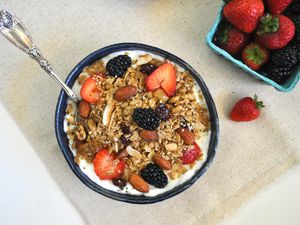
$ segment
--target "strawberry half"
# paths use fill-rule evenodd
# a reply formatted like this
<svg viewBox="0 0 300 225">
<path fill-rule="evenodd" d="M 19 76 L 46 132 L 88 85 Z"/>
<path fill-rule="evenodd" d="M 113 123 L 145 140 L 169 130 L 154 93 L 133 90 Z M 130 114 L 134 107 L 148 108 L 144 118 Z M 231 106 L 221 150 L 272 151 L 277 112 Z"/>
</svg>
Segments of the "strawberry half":
<svg viewBox="0 0 300 225">
<path fill-rule="evenodd" d="M 258 30 L 257 30 L 255 39 L 257 43 L 269 49 L 277 49 L 285 47 L 293 38 L 295 34 L 295 26 L 291 19 L 283 15 L 274 15 L 267 14 L 267 15 L 261 18 Z"/>
<path fill-rule="evenodd" d="M 270 13 L 273 14 L 279 14 L 283 12 L 293 1 L 294 0 L 266 0 L 267 5 Z"/>
<path fill-rule="evenodd" d="M 95 157 L 93 163 L 95 172 L 98 177 L 103 180 L 111 180 L 117 178 L 119 178 L 125 168 L 125 163 L 123 160 L 117 159 L 117 155 L 113 153 L 109 153 L 108 150 L 104 149 L 98 152 Z"/>
<path fill-rule="evenodd" d="M 169 97 L 175 94 L 176 90 L 176 68 L 170 63 L 165 63 L 159 67 L 148 76 L 145 79 L 145 86 L 147 91 L 154 91 L 155 89 L 162 88 L 163 90 Z"/>
<path fill-rule="evenodd" d="M 97 102 L 100 98 L 101 94 L 101 91 L 97 85 L 97 81 L 102 80 L 104 77 L 104 75 L 100 74 L 98 75 L 93 75 L 86 79 L 86 80 L 83 84 L 80 91 L 80 94 L 83 100 L 92 104 L 97 104 Z"/>
<path fill-rule="evenodd" d="M 261 16 L 263 15 L 264 11 L 264 5 L 262 1 L 263 0 L 231 0 L 230 2 L 225 5 L 223 12 L 224 17 L 233 25 L 239 30 L 240 30 L 246 33 L 250 33 L 254 31 L 255 30 Z"/>
<path fill-rule="evenodd" d="M 269 59 L 269 53 L 267 50 L 256 43 L 251 43 L 245 47 L 242 53 L 242 58 L 244 63 L 249 67 L 254 70 L 256 70 L 260 69 L 262 65 L 266 63 Z"/>
<path fill-rule="evenodd" d="M 243 98 L 236 103 L 231 112 L 230 116 L 231 120 L 240 122 L 244 122 L 251 121 L 257 119 L 260 115 L 260 111 L 264 106 L 263 102 L 262 101 L 258 101 L 258 98 L 255 94 L 254 98 L 248 97 Z"/>
<path fill-rule="evenodd" d="M 194 148 L 190 149 L 187 150 L 183 152 L 183 156 L 181 158 L 183 164 L 190 164 L 196 161 L 196 159 L 198 159 L 202 154 L 202 152 L 199 146 L 195 143 L 194 144 Z"/>
</svg>

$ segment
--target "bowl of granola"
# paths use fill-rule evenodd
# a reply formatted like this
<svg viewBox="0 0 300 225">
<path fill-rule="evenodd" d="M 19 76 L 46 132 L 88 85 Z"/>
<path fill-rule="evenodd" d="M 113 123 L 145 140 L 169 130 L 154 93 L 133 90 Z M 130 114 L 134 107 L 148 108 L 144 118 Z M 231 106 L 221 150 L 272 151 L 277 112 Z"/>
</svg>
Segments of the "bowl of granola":
<svg viewBox="0 0 300 225">
<path fill-rule="evenodd" d="M 65 82 L 83 99 L 77 104 L 71 101 L 63 91 L 59 94 L 55 117 L 55 129 L 58 142 L 64 156 L 72 170 L 83 183 L 93 190 L 107 197 L 124 202 L 142 204 L 154 203 L 167 199 L 180 193 L 192 185 L 207 170 L 215 155 L 219 134 L 218 117 L 214 102 L 201 76 L 189 65 L 179 58 L 161 49 L 147 45 L 135 43 L 120 43 L 103 48 L 92 53 L 81 61 L 71 72 Z"/>
</svg>

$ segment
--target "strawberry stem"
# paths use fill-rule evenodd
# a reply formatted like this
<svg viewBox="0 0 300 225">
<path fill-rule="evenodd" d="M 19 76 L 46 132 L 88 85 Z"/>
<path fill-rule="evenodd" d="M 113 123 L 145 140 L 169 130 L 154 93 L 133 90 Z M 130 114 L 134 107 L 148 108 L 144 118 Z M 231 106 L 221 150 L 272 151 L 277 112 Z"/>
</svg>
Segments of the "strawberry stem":
<svg viewBox="0 0 300 225">
<path fill-rule="evenodd" d="M 269 14 L 268 14 L 265 16 L 261 17 L 259 26 L 257 32 L 258 35 L 261 35 L 265 33 L 276 33 L 278 31 L 279 27 L 279 20 L 278 16 L 273 16 Z"/>
<path fill-rule="evenodd" d="M 258 101 L 258 97 L 255 93 L 253 100 L 254 99 L 256 106 L 257 109 L 261 109 L 265 107 L 265 106 L 262 101 Z"/>
</svg>

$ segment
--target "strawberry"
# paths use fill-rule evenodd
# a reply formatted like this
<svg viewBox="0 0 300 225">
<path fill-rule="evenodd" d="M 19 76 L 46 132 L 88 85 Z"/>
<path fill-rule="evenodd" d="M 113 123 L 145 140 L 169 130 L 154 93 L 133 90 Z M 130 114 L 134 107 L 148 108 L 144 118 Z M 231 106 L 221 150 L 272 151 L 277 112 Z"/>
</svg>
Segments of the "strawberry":
<svg viewBox="0 0 300 225">
<path fill-rule="evenodd" d="M 194 147 L 191 149 L 189 149 L 183 152 L 183 156 L 181 158 L 183 164 L 190 164 L 192 163 L 202 155 L 202 151 L 199 146 L 195 143 L 194 142 Z"/>
<path fill-rule="evenodd" d="M 285 47 L 293 38 L 295 33 L 295 26 L 291 19 L 283 15 L 273 15 L 267 14 L 266 16 L 262 17 L 259 26 L 258 30 L 257 30 L 255 39 L 258 43 L 267 48 L 272 49 L 277 49 Z"/>
<path fill-rule="evenodd" d="M 160 66 L 155 70 L 148 76 L 145 79 L 145 86 L 147 91 L 154 91 L 155 89 L 162 88 L 163 90 L 169 97 L 175 94 L 176 88 L 176 68 L 170 63 L 164 63 L 164 64 Z"/>
<path fill-rule="evenodd" d="M 258 101 L 258 98 L 255 94 L 254 98 L 248 97 L 243 98 L 236 103 L 231 112 L 230 116 L 231 120 L 232 120 L 240 122 L 244 122 L 251 121 L 257 119 L 260 115 L 260 111 L 264 106 L 263 102 L 262 101 Z"/>
<path fill-rule="evenodd" d="M 105 149 L 101 149 L 96 155 L 93 161 L 94 169 L 96 174 L 100 179 L 105 180 L 111 180 L 117 178 L 119 178 L 122 172 L 124 171 L 125 167 L 125 162 L 122 160 L 117 159 L 117 157 L 115 153 L 110 153 Z"/>
<path fill-rule="evenodd" d="M 251 43 L 245 47 L 242 53 L 242 58 L 244 63 L 249 67 L 254 70 L 256 70 L 260 69 L 262 65 L 266 63 L 269 59 L 269 53 L 267 50 L 256 43 L 252 42 L 254 43 Z"/>
<path fill-rule="evenodd" d="M 264 11 L 264 5 L 262 1 L 263 0 L 233 0 L 228 3 L 225 6 L 223 10 L 223 14 L 226 19 L 239 30 L 240 30 L 246 33 L 250 33 L 254 31 L 256 28 L 260 18 L 263 15 Z"/>
<path fill-rule="evenodd" d="M 239 31 L 230 25 L 226 25 L 225 27 L 220 29 L 218 32 L 216 37 L 220 47 L 232 55 L 237 55 L 244 47 L 248 41 L 248 35 L 240 31 Z"/>
<path fill-rule="evenodd" d="M 97 101 L 100 99 L 101 91 L 97 85 L 97 81 L 102 80 L 104 77 L 104 75 L 100 74 L 98 75 L 93 75 L 86 79 L 81 88 L 80 93 L 81 96 L 83 100 L 92 104 L 97 104 Z"/>
<path fill-rule="evenodd" d="M 273 14 L 279 14 L 281 13 L 291 4 L 293 0 L 266 0 L 266 3 L 268 7 L 270 13 Z"/>
</svg>

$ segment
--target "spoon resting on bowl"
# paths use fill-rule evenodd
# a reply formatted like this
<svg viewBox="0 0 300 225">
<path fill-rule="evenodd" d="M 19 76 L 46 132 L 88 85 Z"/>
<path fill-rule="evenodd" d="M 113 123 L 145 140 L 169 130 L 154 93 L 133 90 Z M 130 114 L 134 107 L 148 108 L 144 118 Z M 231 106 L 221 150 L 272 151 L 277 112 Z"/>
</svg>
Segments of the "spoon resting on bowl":
<svg viewBox="0 0 300 225">
<path fill-rule="evenodd" d="M 51 64 L 44 58 L 34 42 L 30 34 L 22 22 L 17 18 L 9 11 L 4 9 L 0 9 L 0 31 L 4 37 L 17 47 L 26 53 L 32 58 L 39 63 L 39 64 L 62 88 L 73 102 L 78 103 L 79 99 L 75 93 L 61 80 Z"/>
</svg>

